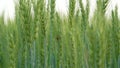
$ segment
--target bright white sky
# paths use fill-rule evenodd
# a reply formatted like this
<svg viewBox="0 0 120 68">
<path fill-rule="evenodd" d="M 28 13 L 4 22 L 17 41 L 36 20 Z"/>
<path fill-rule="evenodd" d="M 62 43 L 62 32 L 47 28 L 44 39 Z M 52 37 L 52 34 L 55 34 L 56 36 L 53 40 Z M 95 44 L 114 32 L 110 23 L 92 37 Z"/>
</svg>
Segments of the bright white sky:
<svg viewBox="0 0 120 68">
<path fill-rule="evenodd" d="M 0 0 L 0 14 L 1 16 L 3 14 L 3 10 L 4 12 L 5 20 L 9 18 L 12 19 L 14 18 L 15 10 L 15 6 L 14 1 L 17 1 L 15 0 Z M 66 14 L 67 13 L 68 3 L 69 0 L 56 0 L 56 11 L 60 12 L 61 13 Z M 109 4 L 110 8 L 109 10 L 108 8 L 108 12 L 109 12 L 113 9 L 114 9 L 117 4 L 118 8 L 119 15 L 120 17 L 120 7 L 119 3 L 120 5 L 120 0 L 110 0 L 110 6 Z M 92 16 L 94 12 L 93 12 L 95 8 L 96 4 L 96 0 L 90 0 L 90 9 L 91 7 L 90 12 L 90 16 Z M 86 4 L 86 0 L 83 0 L 84 6 Z M 109 13 L 108 14 L 109 16 Z"/>
</svg>

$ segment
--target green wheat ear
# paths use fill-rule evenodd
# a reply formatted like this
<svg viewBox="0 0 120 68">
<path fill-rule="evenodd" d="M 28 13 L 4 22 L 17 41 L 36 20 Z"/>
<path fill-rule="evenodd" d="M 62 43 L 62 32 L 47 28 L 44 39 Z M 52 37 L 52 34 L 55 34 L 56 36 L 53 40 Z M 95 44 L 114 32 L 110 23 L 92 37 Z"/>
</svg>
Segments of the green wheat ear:
<svg viewBox="0 0 120 68">
<path fill-rule="evenodd" d="M 8 29 L 10 29 L 8 32 L 8 47 L 9 55 L 9 59 L 10 63 L 9 61 L 9 67 L 11 68 L 15 68 L 16 66 L 16 56 L 15 58 L 16 54 L 16 47 L 17 37 L 15 42 L 14 38 L 15 40 L 15 32 L 14 34 L 15 30 L 15 25 L 14 25 L 10 22 L 8 23 L 9 25 Z M 10 31 L 12 32 L 9 32 Z M 13 35 L 14 35 L 14 36 L 13 37 Z"/>
<path fill-rule="evenodd" d="M 118 25 L 119 22 L 118 17 L 118 13 L 117 6 L 115 11 L 112 11 L 112 32 L 111 30 L 112 37 L 112 41 L 113 39 L 112 44 L 114 44 L 114 46 L 112 46 L 113 50 L 113 52 L 115 56 L 112 57 L 114 57 L 113 61 L 114 59 L 114 63 L 117 63 L 115 64 L 114 65 L 114 67 L 118 67 L 118 64 L 117 64 L 119 58 L 119 43 L 120 45 L 119 40 L 118 34 L 119 36 L 118 28 L 119 30 L 119 23 Z"/>
<path fill-rule="evenodd" d="M 73 59 L 68 62 L 70 63 L 69 66 L 71 65 L 71 67 L 76 67 L 77 66 L 76 61 L 76 57 L 74 57 L 76 54 L 76 44 L 74 42 L 74 35 L 73 37 L 74 33 L 73 33 L 75 29 L 74 28 L 74 23 L 75 25 L 74 21 L 75 15 L 74 16 L 75 12 L 75 5 L 76 1 L 74 0 L 69 0 L 69 14 L 68 17 L 69 15 L 68 20 L 69 25 L 68 23 L 69 29 L 69 35 L 67 36 L 70 36 L 69 41 L 69 45 L 70 43 L 69 48 L 71 49 L 69 49 L 71 53 L 70 58 Z"/>
<path fill-rule="evenodd" d="M 19 15 L 21 26 L 20 24 L 21 27 L 19 28 L 23 31 L 20 32 L 22 32 L 22 36 L 21 39 L 22 37 L 22 42 L 23 42 L 21 46 L 23 49 L 23 53 L 22 51 L 23 54 L 22 55 L 23 59 L 22 57 L 23 60 L 22 63 L 23 61 L 22 66 L 22 67 L 26 67 L 25 68 L 30 66 L 29 62 L 28 64 L 29 60 L 27 59 L 31 58 L 27 55 L 29 55 L 29 52 L 28 51 L 31 44 L 31 20 L 32 18 L 30 10 L 31 10 L 31 5 L 30 7 L 31 2 L 29 1 L 20 0 L 19 3 L 20 4 L 19 7 Z"/>
<path fill-rule="evenodd" d="M 74 20 L 72 20 L 74 16 L 75 10 L 75 5 L 76 1 L 74 0 L 69 0 L 69 22 L 72 29 L 73 21 Z"/>
</svg>

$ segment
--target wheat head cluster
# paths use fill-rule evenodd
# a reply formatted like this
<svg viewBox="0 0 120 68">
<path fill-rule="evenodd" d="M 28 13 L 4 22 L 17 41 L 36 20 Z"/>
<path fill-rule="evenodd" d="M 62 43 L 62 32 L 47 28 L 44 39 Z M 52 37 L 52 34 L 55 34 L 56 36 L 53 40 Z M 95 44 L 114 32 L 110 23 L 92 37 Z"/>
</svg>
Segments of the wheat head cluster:
<svg viewBox="0 0 120 68">
<path fill-rule="evenodd" d="M 4 23 L 4 16 L 0 16 L 0 68 L 120 68 L 120 20 L 118 17 L 117 6 L 116 9 L 112 11 L 110 19 L 106 18 L 105 13 L 106 13 L 106 9 L 108 6 L 109 0 L 97 0 L 97 8 L 94 13 L 94 16 L 89 20 L 90 5 L 89 0 L 87 0 L 87 6 L 84 8 L 82 1 L 83 0 L 79 0 L 79 7 L 80 9 L 75 12 L 75 6 L 76 0 L 69 0 L 69 2 L 68 15 L 64 17 L 65 16 L 61 17 L 61 14 L 55 11 L 55 0 L 48 0 L 48 4 L 46 9 L 45 2 L 45 0 L 19 0 L 18 5 L 16 5 L 15 20 L 11 21 L 12 20 L 8 20 L 8 24 L 6 26 Z M 34 14 L 31 14 L 31 7 L 33 7 Z"/>
</svg>

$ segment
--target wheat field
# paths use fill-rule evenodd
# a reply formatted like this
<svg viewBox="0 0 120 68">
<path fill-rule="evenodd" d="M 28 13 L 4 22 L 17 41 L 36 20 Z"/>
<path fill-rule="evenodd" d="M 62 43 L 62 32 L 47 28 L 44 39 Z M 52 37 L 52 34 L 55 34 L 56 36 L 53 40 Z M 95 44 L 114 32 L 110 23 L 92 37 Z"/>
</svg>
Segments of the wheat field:
<svg viewBox="0 0 120 68">
<path fill-rule="evenodd" d="M 44 0 L 19 0 L 19 4 L 18 5 L 17 4 L 15 10 L 16 8 L 15 20 L 11 21 L 12 20 L 8 20 L 7 26 L 4 22 L 4 16 L 0 16 L 0 68 L 120 68 L 120 20 L 118 17 L 117 6 L 116 9 L 110 14 L 111 18 L 109 19 L 105 17 L 106 10 L 109 0 L 98 0 L 97 3 L 97 8 L 95 11 L 93 18 L 89 18 L 89 11 L 90 13 L 89 2 L 91 0 L 87 0 L 87 5 L 84 9 L 83 5 L 82 0 L 79 0 L 79 4 L 80 8 L 76 13 L 75 10 L 75 1 L 77 0 L 69 0 L 69 7 L 68 9 L 69 13 L 67 16 L 61 17 L 61 14 L 56 12 L 55 9 L 55 0 L 49 0 L 49 2 L 46 9 L 44 4 Z M 31 7 L 33 7 L 34 13 L 31 13 Z"/>
</svg>

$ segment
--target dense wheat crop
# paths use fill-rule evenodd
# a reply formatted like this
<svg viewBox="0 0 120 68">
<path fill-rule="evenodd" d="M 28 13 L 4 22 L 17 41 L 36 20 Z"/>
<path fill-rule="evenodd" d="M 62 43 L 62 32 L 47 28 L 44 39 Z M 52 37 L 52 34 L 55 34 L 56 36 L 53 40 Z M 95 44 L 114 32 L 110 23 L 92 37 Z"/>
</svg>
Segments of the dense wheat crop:
<svg viewBox="0 0 120 68">
<path fill-rule="evenodd" d="M 79 0 L 79 4 L 80 8 L 76 13 L 75 8 L 75 6 L 76 0 L 69 0 L 69 2 L 68 15 L 62 18 L 61 19 L 61 14 L 56 12 L 55 9 L 55 0 L 49 0 L 49 2 L 46 9 L 45 2 L 45 0 L 19 0 L 19 4 L 17 5 L 16 6 L 16 16 L 14 21 L 9 20 L 7 26 L 4 22 L 3 16 L 0 17 L 0 68 L 120 68 L 120 20 L 118 17 L 117 6 L 116 9 L 111 13 L 111 17 L 109 20 L 105 15 L 106 11 L 109 0 L 98 0 L 97 3 L 97 8 L 94 14 L 93 18 L 89 18 L 89 11 L 90 13 L 89 2 L 91 0 L 87 0 L 87 5 L 85 8 L 83 5 L 82 0 Z M 30 12 L 33 11 L 35 12 Z"/>
</svg>

